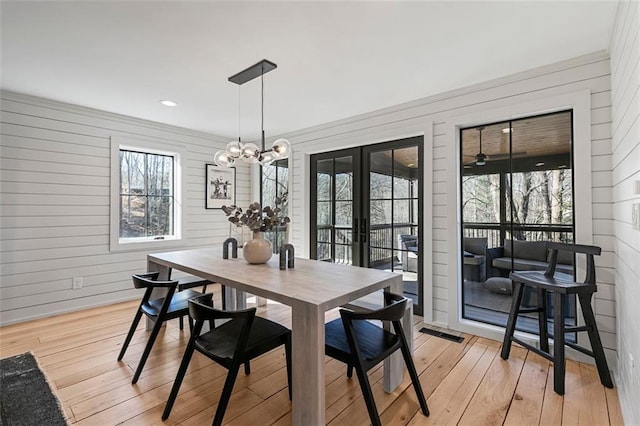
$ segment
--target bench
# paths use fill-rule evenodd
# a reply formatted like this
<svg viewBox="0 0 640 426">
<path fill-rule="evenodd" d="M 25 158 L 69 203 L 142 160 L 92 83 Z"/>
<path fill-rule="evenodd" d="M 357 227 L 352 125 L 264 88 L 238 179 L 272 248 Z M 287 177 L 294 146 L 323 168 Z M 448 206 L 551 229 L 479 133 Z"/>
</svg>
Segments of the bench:
<svg viewBox="0 0 640 426">
<path fill-rule="evenodd" d="M 487 268 L 489 272 L 488 276 L 507 277 L 512 269 L 512 261 L 514 271 L 542 271 L 546 270 L 548 266 L 549 246 L 550 242 L 546 241 L 531 241 L 505 240 L 504 245 L 500 247 L 489 248 L 487 251 Z M 573 254 L 569 252 L 559 252 L 556 267 L 556 271 L 568 274 L 573 274 Z"/>
</svg>

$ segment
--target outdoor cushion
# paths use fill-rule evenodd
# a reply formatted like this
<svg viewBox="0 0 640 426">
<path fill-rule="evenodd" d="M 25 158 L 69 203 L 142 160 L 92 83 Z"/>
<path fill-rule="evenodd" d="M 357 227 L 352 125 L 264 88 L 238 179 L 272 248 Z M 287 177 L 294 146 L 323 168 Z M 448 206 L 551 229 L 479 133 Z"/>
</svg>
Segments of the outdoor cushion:
<svg viewBox="0 0 640 426">
<path fill-rule="evenodd" d="M 467 252 L 484 255 L 487 247 L 487 238 L 465 237 L 464 240 L 464 251 Z"/>
<path fill-rule="evenodd" d="M 529 241 L 505 240 L 504 249 L 504 256 L 509 257 L 513 256 L 515 258 L 533 260 L 544 262 L 547 262 L 547 241 Z"/>
</svg>

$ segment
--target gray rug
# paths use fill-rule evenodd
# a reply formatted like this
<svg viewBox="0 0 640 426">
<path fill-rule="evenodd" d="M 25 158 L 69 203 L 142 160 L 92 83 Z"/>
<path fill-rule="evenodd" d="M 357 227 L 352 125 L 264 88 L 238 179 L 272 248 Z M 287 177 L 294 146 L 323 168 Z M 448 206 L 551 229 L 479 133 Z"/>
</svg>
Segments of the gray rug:
<svg viewBox="0 0 640 426">
<path fill-rule="evenodd" d="M 52 391 L 34 356 L 29 353 L 22 354 L 0 360 L 0 426 L 26 426 L 45 425 L 49 426 L 68 425 L 58 400 Z"/>
</svg>

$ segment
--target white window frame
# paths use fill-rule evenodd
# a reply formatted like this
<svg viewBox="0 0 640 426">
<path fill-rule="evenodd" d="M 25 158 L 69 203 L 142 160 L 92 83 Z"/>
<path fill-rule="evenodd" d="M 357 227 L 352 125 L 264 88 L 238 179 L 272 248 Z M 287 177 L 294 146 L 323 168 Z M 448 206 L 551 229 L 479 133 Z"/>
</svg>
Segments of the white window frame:
<svg viewBox="0 0 640 426">
<path fill-rule="evenodd" d="M 182 187 L 183 163 L 186 151 L 184 146 L 163 141 L 135 139 L 124 137 L 111 137 L 111 145 L 110 220 L 110 251 L 132 251 L 161 249 L 180 246 L 185 244 L 185 238 L 183 232 L 183 192 Z M 120 238 L 120 150 L 128 150 L 146 153 L 170 156 L 174 157 L 174 236 L 165 236 L 161 241 L 152 237 L 128 238 Z"/>
</svg>

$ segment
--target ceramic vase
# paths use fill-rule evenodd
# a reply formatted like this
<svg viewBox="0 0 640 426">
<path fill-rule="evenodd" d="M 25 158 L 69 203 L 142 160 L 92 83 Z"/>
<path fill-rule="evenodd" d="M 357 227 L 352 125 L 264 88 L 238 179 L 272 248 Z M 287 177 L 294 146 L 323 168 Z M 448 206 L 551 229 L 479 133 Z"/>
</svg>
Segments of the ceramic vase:
<svg viewBox="0 0 640 426">
<path fill-rule="evenodd" d="M 264 264 L 272 257 L 272 245 L 270 241 L 265 239 L 263 232 L 253 232 L 253 238 L 246 242 L 245 243 L 243 249 L 243 256 L 249 264 Z"/>
</svg>

